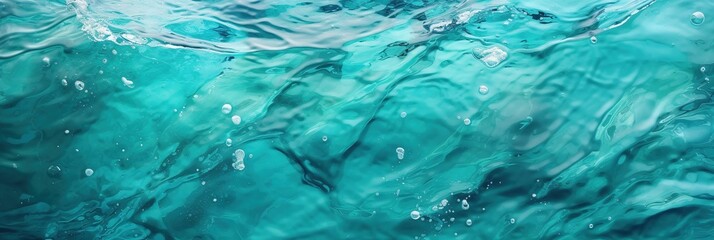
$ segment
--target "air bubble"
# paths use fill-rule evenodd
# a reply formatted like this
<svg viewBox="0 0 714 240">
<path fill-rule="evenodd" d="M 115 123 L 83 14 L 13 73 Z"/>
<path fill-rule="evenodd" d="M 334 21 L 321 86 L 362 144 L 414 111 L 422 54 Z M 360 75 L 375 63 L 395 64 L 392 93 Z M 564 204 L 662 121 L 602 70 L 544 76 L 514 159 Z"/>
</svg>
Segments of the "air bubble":
<svg viewBox="0 0 714 240">
<path fill-rule="evenodd" d="M 478 90 L 481 95 L 485 95 L 489 92 L 489 88 L 486 86 L 485 85 L 481 85 L 479 88 L 479 90 Z"/>
<path fill-rule="evenodd" d="M 329 139 L 328 138 L 327 136 L 322 136 L 322 141 L 325 142 Z"/>
<path fill-rule="evenodd" d="M 505 60 L 508 56 L 507 52 L 496 46 L 494 46 L 487 49 L 476 48 L 472 50 L 475 57 L 483 62 L 487 67 L 492 68 L 497 66 Z"/>
<path fill-rule="evenodd" d="M 532 198 L 536 198 L 538 196 L 534 193 L 530 196 L 532 196 Z"/>
<path fill-rule="evenodd" d="M 405 151 L 402 147 L 398 147 L 396 149 L 397 157 L 400 161 L 401 160 L 404 158 Z"/>
<path fill-rule="evenodd" d="M 50 64 L 50 58 L 48 57 L 43 57 L 42 60 L 48 67 Z"/>
<path fill-rule="evenodd" d="M 463 121 L 465 126 L 466 124 L 467 126 L 471 124 L 471 120 L 469 118 L 465 118 Z"/>
<path fill-rule="evenodd" d="M 117 51 L 114 49 L 111 51 L 113 55 L 117 55 Z"/>
<path fill-rule="evenodd" d="M 75 87 L 76 89 L 81 91 L 84 90 L 85 86 L 85 83 L 81 81 L 77 80 L 76 82 L 75 80 Z"/>
<path fill-rule="evenodd" d="M 65 134 L 69 134 L 71 132 L 69 130 L 65 130 L 64 132 Z"/>
<path fill-rule="evenodd" d="M 420 212 L 415 210 L 410 213 L 410 217 L 414 220 L 416 220 L 420 218 L 421 216 L 420 217 Z"/>
<path fill-rule="evenodd" d="M 52 178 L 61 178 L 62 174 L 62 171 L 60 167 L 55 165 L 51 165 L 48 169 L 47 171 L 47 175 Z"/>
<path fill-rule="evenodd" d="M 590 42 L 594 44 L 597 43 L 598 40 L 596 36 L 591 36 L 590 38 Z"/>
<path fill-rule="evenodd" d="M 511 224 L 515 224 L 516 220 L 515 218 L 511 218 L 510 221 Z"/>
<path fill-rule="evenodd" d="M 467 219 L 465 223 L 466 223 L 467 226 L 472 226 L 473 223 L 471 219 Z"/>
<path fill-rule="evenodd" d="M 225 140 L 225 145 L 229 147 L 232 145 L 232 139 L 228 138 Z"/>
<path fill-rule="evenodd" d="M 700 70 L 703 74 L 706 70 L 706 67 L 702 66 L 700 69 Z"/>
<path fill-rule="evenodd" d="M 106 64 L 108 61 L 105 57 L 103 60 L 102 58 L 102 63 Z"/>
<path fill-rule="evenodd" d="M 62 86 L 67 86 L 68 85 L 68 81 L 66 79 L 62 79 L 61 82 Z"/>
<path fill-rule="evenodd" d="M 121 79 L 124 85 L 125 86 L 129 88 L 133 88 L 134 86 L 134 82 L 124 77 L 121 78 Z"/>
<path fill-rule="evenodd" d="M 470 206 L 468 202 L 467 203 L 467 199 L 466 201 L 465 199 L 461 201 L 461 206 L 463 210 L 468 210 Z"/>
<path fill-rule="evenodd" d="M 704 22 L 705 18 L 705 15 L 701 12 L 698 11 L 691 14 L 690 20 L 693 25 L 700 25 Z"/>
<path fill-rule="evenodd" d="M 231 121 L 234 123 L 232 124 L 238 125 L 240 124 L 242 120 L 240 116 L 236 115 L 232 116 Z"/>
<path fill-rule="evenodd" d="M 89 168 L 85 169 L 85 172 L 84 172 L 87 177 L 89 177 L 93 175 L 94 173 L 93 169 Z"/>
<path fill-rule="evenodd" d="M 224 104 L 221 109 L 221 112 L 225 114 L 229 114 L 232 110 L 232 106 L 229 104 Z"/>
<path fill-rule="evenodd" d="M 405 112 L 401 112 L 400 115 L 401 118 L 405 118 L 407 115 L 407 113 Z"/>
<path fill-rule="evenodd" d="M 592 223 L 587 226 L 591 229 L 594 228 L 594 225 Z"/>
</svg>

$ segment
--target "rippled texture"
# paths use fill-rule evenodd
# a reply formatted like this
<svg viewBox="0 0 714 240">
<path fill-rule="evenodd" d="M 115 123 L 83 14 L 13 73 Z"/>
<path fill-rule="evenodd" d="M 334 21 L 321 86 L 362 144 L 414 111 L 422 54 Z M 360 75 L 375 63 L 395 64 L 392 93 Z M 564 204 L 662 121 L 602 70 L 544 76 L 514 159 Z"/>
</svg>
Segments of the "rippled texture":
<svg viewBox="0 0 714 240">
<path fill-rule="evenodd" d="M 714 55 L 714 1 L 637 0 L 510 0 L 479 1 L 393 0 L 253 1 L 73 0 L 61 1 L 0 0 L 0 194 L 0 239 L 611 239 L 710 239 L 714 237 L 714 108 L 712 104 Z"/>
</svg>

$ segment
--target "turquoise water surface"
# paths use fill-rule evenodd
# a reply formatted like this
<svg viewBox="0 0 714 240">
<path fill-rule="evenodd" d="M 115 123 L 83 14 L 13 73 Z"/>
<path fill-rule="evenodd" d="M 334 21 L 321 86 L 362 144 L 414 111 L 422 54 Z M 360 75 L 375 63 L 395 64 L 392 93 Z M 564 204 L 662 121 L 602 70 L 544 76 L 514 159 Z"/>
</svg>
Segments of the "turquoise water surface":
<svg viewBox="0 0 714 240">
<path fill-rule="evenodd" d="M 714 0 L 343 0 L 0 0 L 0 239 L 714 239 L 714 83 Z"/>
</svg>

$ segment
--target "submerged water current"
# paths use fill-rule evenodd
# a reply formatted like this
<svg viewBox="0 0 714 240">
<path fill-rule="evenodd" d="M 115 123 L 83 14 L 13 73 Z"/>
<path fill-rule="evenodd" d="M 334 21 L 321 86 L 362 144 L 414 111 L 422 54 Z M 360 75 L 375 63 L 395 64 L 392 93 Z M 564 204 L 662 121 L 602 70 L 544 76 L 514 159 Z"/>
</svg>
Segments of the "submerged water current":
<svg viewBox="0 0 714 240">
<path fill-rule="evenodd" d="M 652 0 L 318 0 L 314 1 L 208 0 L 0 0 L 0 239 L 714 239 L 714 83 L 714 1 Z"/>
</svg>

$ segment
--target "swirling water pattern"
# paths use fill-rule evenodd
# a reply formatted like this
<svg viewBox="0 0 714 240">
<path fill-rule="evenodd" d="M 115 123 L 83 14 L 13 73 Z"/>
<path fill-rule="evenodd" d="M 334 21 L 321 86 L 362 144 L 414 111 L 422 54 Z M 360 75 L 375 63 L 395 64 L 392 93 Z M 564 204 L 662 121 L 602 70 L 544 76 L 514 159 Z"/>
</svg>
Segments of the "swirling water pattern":
<svg viewBox="0 0 714 240">
<path fill-rule="evenodd" d="M 0 0 L 0 205 L 0 238 L 5 239 L 612 239 L 710 239 L 714 237 L 714 110 L 712 106 L 714 45 L 714 1 L 639 0 L 545 0 L 439 1 L 431 0 L 205 1 L 121 0 Z"/>
</svg>

